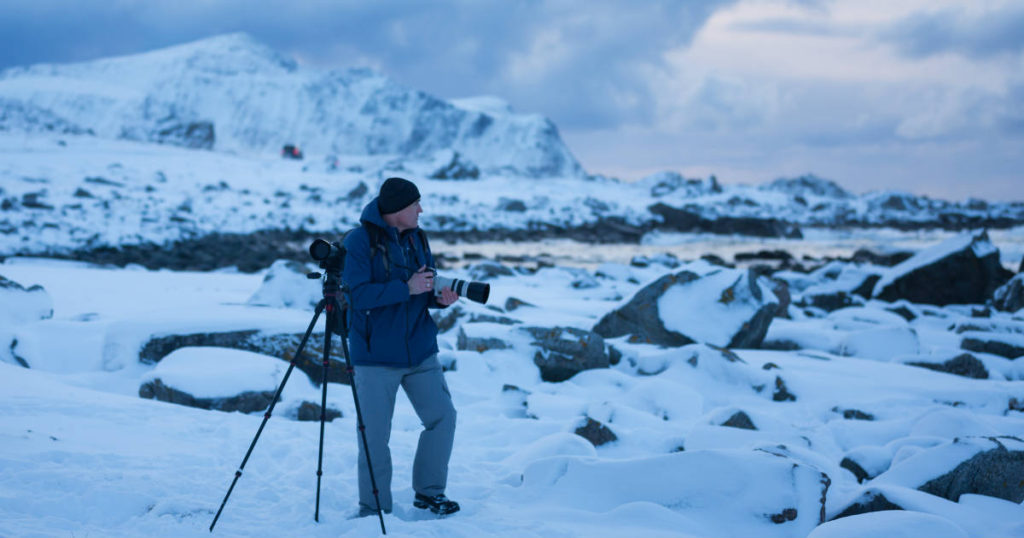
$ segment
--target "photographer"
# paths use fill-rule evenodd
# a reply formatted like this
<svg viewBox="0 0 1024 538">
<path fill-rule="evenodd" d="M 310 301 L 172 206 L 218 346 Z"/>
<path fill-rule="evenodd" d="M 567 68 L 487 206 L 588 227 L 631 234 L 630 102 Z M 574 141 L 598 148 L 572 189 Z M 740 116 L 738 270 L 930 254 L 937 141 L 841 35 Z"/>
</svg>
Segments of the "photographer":
<svg viewBox="0 0 1024 538">
<path fill-rule="evenodd" d="M 377 197 L 365 207 L 360 218 L 361 225 L 345 237 L 346 254 L 343 277 L 350 290 L 350 357 L 355 366 L 354 384 L 358 391 L 368 447 L 379 492 L 380 508 L 388 514 L 392 511 L 391 481 L 392 465 L 389 447 L 391 424 L 398 387 L 403 387 L 423 425 L 413 465 L 412 479 L 415 496 L 414 506 L 442 515 L 459 511 L 459 505 L 445 497 L 448 466 L 454 438 L 456 412 L 438 359 L 437 328 L 427 309 L 448 307 L 460 297 L 448 287 L 436 297 L 434 291 L 434 261 L 424 234 L 418 226 L 418 217 L 421 212 L 419 191 L 412 182 L 393 176 L 384 182 Z M 358 465 L 360 516 L 376 514 L 377 509 L 363 445 L 360 441 Z"/>
</svg>

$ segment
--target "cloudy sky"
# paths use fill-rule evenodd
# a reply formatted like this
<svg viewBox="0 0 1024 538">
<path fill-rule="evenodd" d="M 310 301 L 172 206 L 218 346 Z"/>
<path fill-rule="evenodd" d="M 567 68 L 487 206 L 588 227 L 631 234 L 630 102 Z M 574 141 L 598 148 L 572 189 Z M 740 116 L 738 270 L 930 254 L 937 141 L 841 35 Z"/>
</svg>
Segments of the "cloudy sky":
<svg viewBox="0 0 1024 538">
<path fill-rule="evenodd" d="M 855 193 L 894 188 L 958 201 L 971 197 L 1024 201 L 1024 3 L 1020 0 L 770 0 L 386 1 L 124 0 L 32 1 L 0 0 L 0 68 L 43 62 L 72 62 L 143 51 L 224 33 L 242 31 L 312 67 L 369 66 L 406 85 L 447 99 L 484 94 L 502 96 L 518 111 L 542 113 L 553 120 L 587 171 L 633 180 L 659 170 L 675 170 L 696 178 L 714 174 L 723 182 L 756 182 L 810 172 L 836 181 Z"/>
</svg>

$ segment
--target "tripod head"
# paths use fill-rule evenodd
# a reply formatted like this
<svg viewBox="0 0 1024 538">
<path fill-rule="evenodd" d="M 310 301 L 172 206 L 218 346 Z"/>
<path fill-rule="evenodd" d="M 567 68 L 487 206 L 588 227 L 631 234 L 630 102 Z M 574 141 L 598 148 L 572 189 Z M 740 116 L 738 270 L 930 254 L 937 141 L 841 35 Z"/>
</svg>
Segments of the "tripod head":
<svg viewBox="0 0 1024 538">
<path fill-rule="evenodd" d="M 307 278 L 314 279 L 324 278 L 323 287 L 323 301 L 326 302 L 327 326 L 329 330 L 343 337 L 347 336 L 347 315 L 348 304 L 347 295 L 348 289 L 343 283 L 341 274 L 343 270 L 346 250 L 343 245 L 329 242 L 323 239 L 317 238 L 310 244 L 309 251 L 312 258 L 319 262 L 319 266 L 324 272 L 312 272 L 307 274 Z"/>
</svg>

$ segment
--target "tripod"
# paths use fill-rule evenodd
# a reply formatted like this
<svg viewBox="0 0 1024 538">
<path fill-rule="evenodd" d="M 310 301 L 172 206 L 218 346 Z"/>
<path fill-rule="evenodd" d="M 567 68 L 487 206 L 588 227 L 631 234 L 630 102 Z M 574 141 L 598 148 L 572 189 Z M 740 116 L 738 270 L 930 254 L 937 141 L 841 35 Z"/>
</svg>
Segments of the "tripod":
<svg viewBox="0 0 1024 538">
<path fill-rule="evenodd" d="M 347 289 L 341 285 L 340 271 L 321 263 L 321 267 L 327 268 L 323 288 L 323 297 L 316 306 L 314 315 L 267 410 L 259 427 L 209 528 L 212 532 L 264 428 L 267 423 L 288 379 L 301 357 L 305 346 L 321 313 L 327 311 L 322 363 L 323 369 L 321 403 L 319 449 L 317 475 L 316 502 L 314 520 L 319 522 L 319 511 L 325 426 L 329 360 L 332 333 L 337 333 L 341 338 L 342 347 L 356 411 L 358 427 L 366 458 L 382 533 L 386 535 L 386 531 L 379 499 L 379 494 L 370 460 L 370 451 L 368 445 L 354 378 L 355 374 L 349 355 L 347 342 L 348 336 L 348 303 L 346 297 Z M 321 273 L 309 273 L 308 278 L 320 278 Z"/>
</svg>

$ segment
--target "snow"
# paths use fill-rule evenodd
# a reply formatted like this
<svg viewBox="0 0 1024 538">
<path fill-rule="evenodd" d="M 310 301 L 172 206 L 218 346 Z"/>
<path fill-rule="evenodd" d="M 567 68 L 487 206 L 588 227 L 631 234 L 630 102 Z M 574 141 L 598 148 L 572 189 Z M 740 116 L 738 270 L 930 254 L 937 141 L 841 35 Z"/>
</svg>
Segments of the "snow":
<svg viewBox="0 0 1024 538">
<path fill-rule="evenodd" d="M 838 462 L 849 454 L 881 474 L 871 486 L 913 511 L 974 533 L 997 515 L 1010 531 L 1024 509 L 1010 502 L 966 496 L 962 507 L 913 490 L 915 483 L 969 455 L 989 435 L 1024 435 L 1024 416 L 1006 409 L 1009 398 L 1019 396 L 1020 381 L 968 379 L 901 364 L 803 351 L 737 350 L 738 361 L 701 342 L 675 350 L 611 339 L 624 356 L 613 368 L 585 371 L 562 383 L 541 382 L 528 336 L 511 326 L 468 322 L 469 312 L 498 314 L 481 305 L 462 303 L 467 313 L 458 323 L 476 336 L 503 338 L 511 348 L 483 352 L 455 350 L 456 328 L 440 336 L 441 352 L 453 369 L 445 373 L 460 417 L 447 494 L 464 505 L 462 513 L 437 521 L 411 508 L 410 465 L 421 425 L 406 398 L 400 395 L 393 422 L 396 512 L 385 517 L 390 535 L 725 536 L 802 536 L 834 528 L 818 525 L 823 472 L 832 480 L 825 509 L 831 512 L 866 490 Z M 286 308 L 246 304 L 263 283 L 265 273 L 151 271 L 12 257 L 0 265 L 0 274 L 26 284 L 41 284 L 53 298 L 54 318 L 17 325 L 18 347 L 32 368 L 0 362 L 0 469 L 0 535 L 208 536 L 208 525 L 263 416 L 200 410 L 137 397 L 141 383 L 157 378 L 199 396 L 219 397 L 249 390 L 273 390 L 288 363 L 276 358 L 224 348 L 181 348 L 154 365 L 135 361 L 141 341 L 158 334 L 260 328 L 271 331 L 302 331 L 312 313 L 307 304 Z M 329 385 L 328 404 L 344 415 L 327 425 L 320 524 L 312 521 L 318 426 L 277 414 L 269 421 L 215 531 L 225 535 L 371 536 L 380 532 L 375 518 L 348 520 L 356 505 L 354 409 L 347 386 Z M 498 302 L 515 295 L 536 305 L 501 314 L 532 326 L 589 326 L 646 283 L 676 268 L 632 268 L 636 282 L 622 272 L 596 279 L 598 288 L 573 289 L 574 273 L 556 268 L 490 280 Z M 832 320 L 785 320 L 793 330 L 815 332 L 816 323 L 828 323 L 834 331 L 907 328 L 908 323 L 876 306 L 839 312 Z M 619 439 L 596 448 L 572 432 L 585 416 L 604 423 Z M 298 371 L 284 391 L 288 409 L 299 400 L 319 401 L 317 389 Z M 748 413 L 758 430 L 742 430 L 719 425 L 739 410 Z M 779 376 L 798 400 L 774 403 L 770 387 Z M 844 420 L 835 410 L 856 409 L 875 415 L 875 421 Z M 858 529 L 886 531 L 890 523 L 861 517 Z M 1020 323 L 998 313 L 990 321 L 1008 330 Z M 701 261 L 682 268 L 705 274 L 714 271 Z M 957 324 L 957 309 L 945 308 L 943 324 Z M 955 446 L 954 437 L 979 440 Z"/>
<path fill-rule="evenodd" d="M 852 516 L 826 523 L 813 531 L 807 538 L 914 538 L 924 536 L 932 538 L 965 538 L 969 536 L 964 530 L 942 517 L 914 512 L 896 511 L 883 511 Z"/>
</svg>

